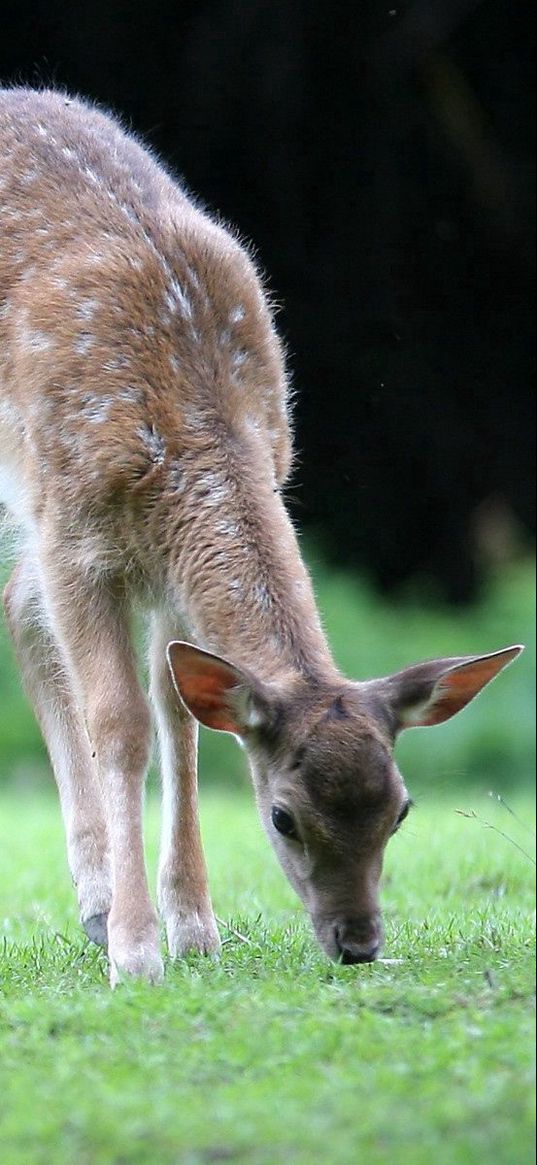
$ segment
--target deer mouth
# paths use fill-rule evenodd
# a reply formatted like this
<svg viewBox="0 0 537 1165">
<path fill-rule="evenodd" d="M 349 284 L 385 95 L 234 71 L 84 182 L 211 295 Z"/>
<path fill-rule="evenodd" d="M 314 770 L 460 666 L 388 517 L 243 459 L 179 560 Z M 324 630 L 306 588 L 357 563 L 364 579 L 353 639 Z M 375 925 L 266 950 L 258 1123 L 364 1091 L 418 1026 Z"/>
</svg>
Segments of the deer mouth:
<svg viewBox="0 0 537 1165">
<path fill-rule="evenodd" d="M 314 919 L 314 927 L 319 942 L 331 960 L 346 965 L 374 962 L 378 957 L 382 948 L 383 932 L 380 915 L 362 916 L 345 920 Z"/>
</svg>

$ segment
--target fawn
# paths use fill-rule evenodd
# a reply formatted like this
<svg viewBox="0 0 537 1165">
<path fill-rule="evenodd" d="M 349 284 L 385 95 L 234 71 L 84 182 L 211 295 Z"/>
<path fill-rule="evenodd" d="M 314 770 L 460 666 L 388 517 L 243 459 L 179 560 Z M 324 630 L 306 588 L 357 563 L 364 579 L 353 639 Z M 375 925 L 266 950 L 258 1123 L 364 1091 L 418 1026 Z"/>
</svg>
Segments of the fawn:
<svg viewBox="0 0 537 1165">
<path fill-rule="evenodd" d="M 377 893 L 386 843 L 408 812 L 409 797 L 391 754 L 396 736 L 404 727 L 437 724 L 460 710 L 522 649 L 516 646 L 488 655 L 425 662 L 384 679 L 351 683 L 338 672 L 323 634 L 309 578 L 281 494 L 292 461 L 285 364 L 266 294 L 251 258 L 234 236 L 203 212 L 147 150 L 107 115 L 62 93 L 13 88 L 0 92 L 0 495 L 18 531 L 18 564 L 4 594 L 6 615 L 26 689 L 40 723 L 57 780 L 81 921 L 90 938 L 108 948 L 111 985 L 130 973 L 158 982 L 163 972 L 157 919 L 146 881 L 142 835 L 143 788 L 151 741 L 150 709 L 139 682 L 130 625 L 134 603 L 151 614 L 150 691 L 160 746 L 163 812 L 158 898 L 171 956 L 219 949 L 200 837 L 197 796 L 197 724 L 234 734 L 247 750 L 260 816 L 281 864 L 311 917 L 317 937 L 328 956 L 348 964 L 375 960 L 383 940 Z"/>
</svg>

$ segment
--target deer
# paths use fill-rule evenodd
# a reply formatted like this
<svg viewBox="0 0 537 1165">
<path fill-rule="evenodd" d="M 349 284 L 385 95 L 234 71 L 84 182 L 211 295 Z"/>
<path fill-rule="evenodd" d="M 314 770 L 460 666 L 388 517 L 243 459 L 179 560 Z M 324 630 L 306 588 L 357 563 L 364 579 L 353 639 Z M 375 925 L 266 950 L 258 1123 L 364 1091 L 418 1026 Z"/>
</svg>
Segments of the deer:
<svg viewBox="0 0 537 1165">
<path fill-rule="evenodd" d="M 523 649 L 517 645 L 493 653 L 424 661 L 384 678 L 350 681 L 338 671 L 323 631 L 311 583 L 282 494 L 293 464 L 289 379 L 272 303 L 249 247 L 191 196 L 150 150 L 113 116 L 64 92 L 14 87 L 0 90 L 0 495 L 13 530 L 16 564 L 3 596 L 6 618 L 26 691 L 40 725 L 57 783 L 80 919 L 87 936 L 107 951 L 111 986 L 133 976 L 157 983 L 164 977 L 158 915 L 149 893 L 142 835 L 144 787 L 155 725 L 159 744 L 162 793 L 162 826 L 157 898 L 171 961 L 193 952 L 216 956 L 220 947 L 200 835 L 197 775 L 198 725 L 234 735 L 246 751 L 262 825 L 327 957 L 347 965 L 378 959 L 383 940 L 379 893 L 384 850 L 410 810 L 410 798 L 393 756 L 396 738 L 403 729 L 440 724 L 458 712 Z M 142 609 L 149 625 L 149 692 L 141 684 L 131 618 Z"/>
</svg>

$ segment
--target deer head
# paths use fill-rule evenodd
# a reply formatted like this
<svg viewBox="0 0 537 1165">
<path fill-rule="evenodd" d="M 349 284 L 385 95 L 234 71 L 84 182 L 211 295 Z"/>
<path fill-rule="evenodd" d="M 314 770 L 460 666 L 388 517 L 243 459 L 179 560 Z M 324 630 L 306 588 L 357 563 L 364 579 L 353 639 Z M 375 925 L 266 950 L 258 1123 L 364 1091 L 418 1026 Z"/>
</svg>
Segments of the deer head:
<svg viewBox="0 0 537 1165">
<path fill-rule="evenodd" d="M 176 690 L 191 714 L 206 727 L 234 734 L 246 749 L 262 822 L 286 875 L 308 911 L 321 946 L 331 958 L 347 963 L 374 961 L 382 946 L 382 928 L 378 895 L 385 847 L 409 811 L 411 801 L 392 754 L 396 736 L 405 728 L 437 725 L 462 710 L 499 671 L 517 657 L 522 648 L 517 645 L 489 655 L 441 659 L 412 666 L 384 679 L 358 683 L 296 677 L 283 684 L 269 684 L 224 659 L 181 641 L 169 644 L 168 658 Z"/>
</svg>

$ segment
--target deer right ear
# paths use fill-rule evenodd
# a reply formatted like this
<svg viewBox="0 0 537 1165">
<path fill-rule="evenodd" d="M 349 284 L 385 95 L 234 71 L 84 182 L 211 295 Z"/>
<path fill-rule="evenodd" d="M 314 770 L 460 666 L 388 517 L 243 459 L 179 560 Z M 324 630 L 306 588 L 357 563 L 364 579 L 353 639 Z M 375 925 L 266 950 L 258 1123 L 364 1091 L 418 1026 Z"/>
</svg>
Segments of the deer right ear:
<svg viewBox="0 0 537 1165">
<path fill-rule="evenodd" d="M 383 680 L 373 681 L 371 687 L 381 708 L 389 715 L 396 732 L 406 728 L 436 725 L 446 721 L 465 707 L 498 673 L 521 653 L 524 647 L 516 645 L 485 656 L 460 657 L 441 659 L 413 666 Z"/>
<path fill-rule="evenodd" d="M 270 709 L 268 701 L 260 685 L 249 675 L 226 660 L 185 642 L 176 641 L 168 644 L 167 657 L 174 685 L 178 694 L 188 710 L 201 724 L 212 729 L 231 733 L 243 738 L 250 731 L 257 729 L 270 720 Z"/>
</svg>

